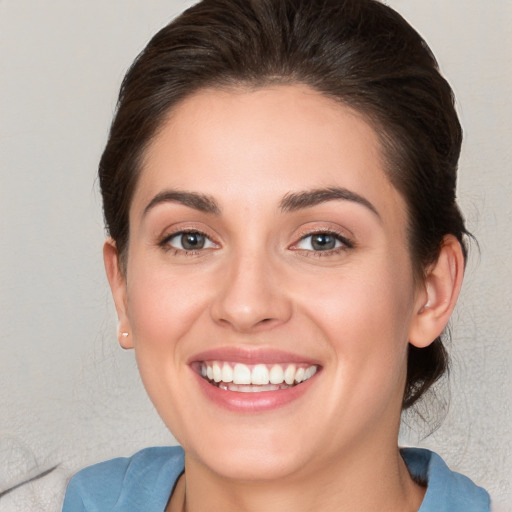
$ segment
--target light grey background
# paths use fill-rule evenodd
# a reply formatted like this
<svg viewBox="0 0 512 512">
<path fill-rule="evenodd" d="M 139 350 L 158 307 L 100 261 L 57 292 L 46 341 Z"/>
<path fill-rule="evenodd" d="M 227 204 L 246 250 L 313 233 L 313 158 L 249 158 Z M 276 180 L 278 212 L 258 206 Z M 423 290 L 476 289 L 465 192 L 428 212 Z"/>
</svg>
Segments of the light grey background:
<svg viewBox="0 0 512 512">
<path fill-rule="evenodd" d="M 122 352 L 116 341 L 115 318 L 103 272 L 101 248 L 104 235 L 95 172 L 115 104 L 118 87 L 128 65 L 156 30 L 192 2 L 181 0 L 0 0 L 0 491 L 57 463 L 57 471 L 0 499 L 0 510 L 59 510 L 66 478 L 82 466 L 117 455 L 129 455 L 141 447 L 174 442 L 147 400 L 138 377 L 132 352 Z M 512 503 L 512 240 L 512 148 L 512 0 L 395 0 L 388 2 L 407 18 L 429 42 L 455 91 L 466 136 L 458 192 L 470 228 L 480 242 L 481 256 L 474 247 L 460 303 L 453 320 L 451 401 L 449 413 L 441 429 L 421 443 L 441 453 L 453 468 L 466 473 L 505 503 Z M 421 434 L 408 433 L 403 442 L 417 443 L 421 438 Z"/>
</svg>

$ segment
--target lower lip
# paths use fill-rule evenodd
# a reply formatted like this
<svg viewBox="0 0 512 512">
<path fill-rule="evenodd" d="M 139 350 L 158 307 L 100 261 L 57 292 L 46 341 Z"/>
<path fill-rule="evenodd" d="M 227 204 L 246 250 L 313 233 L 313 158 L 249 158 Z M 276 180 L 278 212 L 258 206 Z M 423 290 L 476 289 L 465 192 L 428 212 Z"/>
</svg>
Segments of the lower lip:
<svg viewBox="0 0 512 512">
<path fill-rule="evenodd" d="M 298 399 L 308 391 L 312 383 L 316 379 L 318 372 L 311 378 L 299 384 L 286 389 L 273 391 L 251 392 L 245 393 L 226 390 L 217 387 L 211 384 L 196 372 L 192 370 L 195 375 L 201 390 L 211 402 L 228 410 L 243 413 L 255 413 L 273 410 L 284 406 Z"/>
</svg>

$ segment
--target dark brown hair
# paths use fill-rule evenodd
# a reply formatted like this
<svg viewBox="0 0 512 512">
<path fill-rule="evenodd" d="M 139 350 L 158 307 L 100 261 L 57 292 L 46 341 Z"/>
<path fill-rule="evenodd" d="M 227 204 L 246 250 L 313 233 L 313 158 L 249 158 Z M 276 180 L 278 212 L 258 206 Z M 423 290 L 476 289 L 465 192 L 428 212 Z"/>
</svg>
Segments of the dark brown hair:
<svg viewBox="0 0 512 512">
<path fill-rule="evenodd" d="M 466 252 L 464 240 L 467 233 L 455 197 L 456 173 L 462 138 L 462 132 L 455 110 L 451 88 L 439 72 L 436 60 L 424 40 L 399 14 L 376 0 L 204 0 L 189 9 L 154 36 L 129 70 L 122 84 L 117 109 L 99 168 L 99 174 L 107 230 L 116 242 L 121 259 L 125 260 L 129 233 L 129 208 L 140 171 L 144 151 L 172 108 L 186 97 L 203 88 L 257 87 L 275 84 L 304 84 L 356 110 L 368 120 L 380 137 L 390 180 L 408 205 L 410 249 L 416 275 L 421 278 L 426 268 L 437 259 L 445 234 L 453 234 Z M 404 410 L 416 402 L 447 369 L 447 355 L 441 339 L 422 349 L 409 347 L 407 380 L 403 404 Z"/>
</svg>

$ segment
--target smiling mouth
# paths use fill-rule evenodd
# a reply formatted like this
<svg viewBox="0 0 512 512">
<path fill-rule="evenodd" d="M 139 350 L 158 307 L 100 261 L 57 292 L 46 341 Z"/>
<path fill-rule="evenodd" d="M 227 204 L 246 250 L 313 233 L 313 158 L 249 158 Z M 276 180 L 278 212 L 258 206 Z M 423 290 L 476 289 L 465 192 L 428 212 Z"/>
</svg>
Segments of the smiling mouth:
<svg viewBox="0 0 512 512">
<path fill-rule="evenodd" d="M 319 369 L 317 365 L 299 364 L 292 363 L 282 364 L 262 364 L 248 365 L 241 363 L 218 361 L 203 361 L 197 365 L 198 371 L 202 377 L 215 387 L 228 391 L 233 391 L 246 393 L 285 390 L 303 383 L 315 375 Z"/>
</svg>

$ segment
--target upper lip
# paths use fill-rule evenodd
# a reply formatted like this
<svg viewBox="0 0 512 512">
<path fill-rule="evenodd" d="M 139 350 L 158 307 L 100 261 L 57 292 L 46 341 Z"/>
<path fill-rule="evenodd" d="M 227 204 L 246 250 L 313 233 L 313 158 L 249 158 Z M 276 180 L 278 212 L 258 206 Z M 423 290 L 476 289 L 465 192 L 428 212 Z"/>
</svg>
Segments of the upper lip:
<svg viewBox="0 0 512 512">
<path fill-rule="evenodd" d="M 231 346 L 229 347 L 220 347 L 211 349 L 195 354 L 189 359 L 188 363 L 191 364 L 195 362 L 210 361 L 215 361 L 236 362 L 253 365 L 254 364 L 273 364 L 296 363 L 306 363 L 312 365 L 319 365 L 318 361 L 309 357 L 281 350 L 271 348 L 237 347 Z"/>
</svg>

